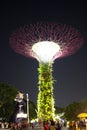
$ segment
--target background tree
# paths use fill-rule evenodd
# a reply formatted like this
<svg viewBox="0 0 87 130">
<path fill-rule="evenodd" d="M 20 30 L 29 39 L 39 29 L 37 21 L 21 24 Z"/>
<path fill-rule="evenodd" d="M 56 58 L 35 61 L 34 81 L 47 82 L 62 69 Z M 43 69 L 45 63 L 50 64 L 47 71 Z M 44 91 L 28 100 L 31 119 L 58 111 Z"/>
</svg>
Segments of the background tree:
<svg viewBox="0 0 87 130">
<path fill-rule="evenodd" d="M 30 120 L 38 118 L 37 117 L 37 106 L 31 101 L 29 101 L 29 114 Z"/>
<path fill-rule="evenodd" d="M 0 116 L 3 120 L 8 121 L 9 121 L 10 118 L 14 110 L 14 100 L 18 92 L 18 89 L 14 87 L 11 85 L 4 83 L 0 83 Z"/>
<path fill-rule="evenodd" d="M 66 107 L 64 113 L 65 111 L 64 117 L 68 120 L 76 120 L 77 118 L 77 116 L 80 112 L 80 105 L 81 107 L 80 103 L 76 102 L 74 102 L 72 103 Z"/>
<path fill-rule="evenodd" d="M 87 100 L 81 100 L 80 103 L 80 108 L 81 112 L 87 113 Z"/>
<path fill-rule="evenodd" d="M 64 112 L 64 108 L 63 107 L 59 107 L 55 106 L 55 114 L 63 113 Z"/>
<path fill-rule="evenodd" d="M 28 103 L 30 104 L 28 104 L 29 106 L 29 120 L 36 119 L 37 117 L 37 105 L 32 101 L 30 99 Z M 25 94 L 24 93 L 23 99 L 26 105 L 25 105 L 23 109 L 26 114 L 27 112 L 27 99 Z"/>
<path fill-rule="evenodd" d="M 64 116 L 67 120 L 76 120 L 77 118 L 77 116 L 78 114 L 87 112 L 87 100 L 83 100 L 79 102 L 74 102 L 70 104 L 65 108 L 64 113 L 65 113 Z"/>
</svg>

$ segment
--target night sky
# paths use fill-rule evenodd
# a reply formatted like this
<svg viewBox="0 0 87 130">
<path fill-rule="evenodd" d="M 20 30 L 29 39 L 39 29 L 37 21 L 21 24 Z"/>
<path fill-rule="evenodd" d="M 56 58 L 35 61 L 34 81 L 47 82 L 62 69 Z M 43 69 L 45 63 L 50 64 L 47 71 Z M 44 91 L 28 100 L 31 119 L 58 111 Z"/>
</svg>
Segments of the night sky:
<svg viewBox="0 0 87 130">
<path fill-rule="evenodd" d="M 9 44 L 9 39 L 11 35 L 15 30 L 21 26 L 28 25 L 28 24 L 43 21 L 51 21 L 63 23 L 68 24 L 74 27 L 80 31 L 82 35 L 84 40 L 84 44 L 81 49 L 78 50 L 74 55 L 61 59 L 56 59 L 53 65 L 53 74 L 54 78 L 56 81 L 54 85 L 54 89 L 55 105 L 58 106 L 65 106 L 75 101 L 77 102 L 78 101 L 82 100 L 87 99 L 87 10 L 85 4 L 86 3 L 77 3 L 70 1 L 69 3 L 67 2 L 47 2 L 43 1 L 40 3 L 34 3 L 36 2 L 28 3 L 22 3 L 24 2 L 18 3 L 6 3 L 0 4 L 0 82 L 8 83 L 16 87 L 21 91 L 26 94 L 27 93 L 29 93 L 29 99 L 34 102 L 36 103 L 37 99 L 38 89 L 37 85 L 38 79 L 38 70 L 37 72 L 38 65 L 38 61 L 32 58 L 28 58 L 14 52 L 11 48 Z"/>
</svg>

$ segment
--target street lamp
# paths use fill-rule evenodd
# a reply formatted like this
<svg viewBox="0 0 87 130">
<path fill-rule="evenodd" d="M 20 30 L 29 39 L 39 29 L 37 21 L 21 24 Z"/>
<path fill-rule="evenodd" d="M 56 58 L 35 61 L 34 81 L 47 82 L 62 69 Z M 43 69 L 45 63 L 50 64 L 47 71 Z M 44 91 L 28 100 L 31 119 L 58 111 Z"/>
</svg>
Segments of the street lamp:
<svg viewBox="0 0 87 130">
<path fill-rule="evenodd" d="M 28 122 L 29 124 L 29 98 L 28 93 L 26 94 L 27 100 L 27 112 Z"/>
</svg>

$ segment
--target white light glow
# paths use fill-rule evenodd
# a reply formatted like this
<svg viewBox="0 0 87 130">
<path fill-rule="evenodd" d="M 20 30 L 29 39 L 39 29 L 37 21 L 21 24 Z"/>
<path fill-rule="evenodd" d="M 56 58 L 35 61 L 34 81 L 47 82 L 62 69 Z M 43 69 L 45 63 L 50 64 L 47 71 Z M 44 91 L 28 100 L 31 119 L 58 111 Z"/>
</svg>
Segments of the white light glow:
<svg viewBox="0 0 87 130">
<path fill-rule="evenodd" d="M 32 51 L 34 52 L 37 59 L 38 60 L 40 61 L 38 62 L 43 62 L 47 63 L 48 61 L 48 63 L 53 61 L 53 57 L 59 52 L 60 48 L 60 46 L 58 44 L 51 41 L 40 41 L 42 42 L 35 43 L 32 47 Z"/>
<path fill-rule="evenodd" d="M 27 118 L 27 114 L 26 114 L 22 112 L 21 112 L 17 114 L 17 118 Z"/>
</svg>

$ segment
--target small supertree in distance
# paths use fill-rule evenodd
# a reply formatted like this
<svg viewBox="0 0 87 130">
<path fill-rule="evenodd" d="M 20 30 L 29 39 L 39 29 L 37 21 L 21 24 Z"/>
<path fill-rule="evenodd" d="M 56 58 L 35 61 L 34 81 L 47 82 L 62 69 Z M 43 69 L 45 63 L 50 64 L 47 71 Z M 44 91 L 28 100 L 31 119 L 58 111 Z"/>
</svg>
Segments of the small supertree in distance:
<svg viewBox="0 0 87 130">
<path fill-rule="evenodd" d="M 37 113 L 37 117 L 43 120 L 47 120 L 52 119 L 54 120 L 55 116 L 55 100 L 53 92 L 54 86 L 53 88 L 54 80 L 52 75 L 53 69 L 52 65 L 53 67 L 54 60 L 58 58 L 62 58 L 73 54 L 79 49 L 80 49 L 83 44 L 83 38 L 80 32 L 76 29 L 69 25 L 59 23 L 47 22 L 41 22 L 33 24 L 32 24 L 21 27 L 14 32 L 12 34 L 10 38 L 10 44 L 14 51 L 28 57 L 36 58 L 39 62 L 38 73 L 38 91 L 37 107 L 38 111 Z"/>
</svg>

